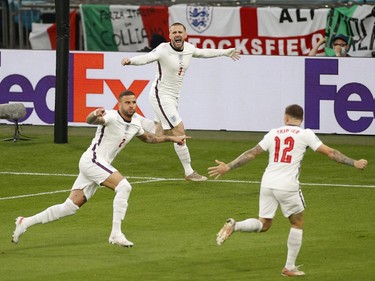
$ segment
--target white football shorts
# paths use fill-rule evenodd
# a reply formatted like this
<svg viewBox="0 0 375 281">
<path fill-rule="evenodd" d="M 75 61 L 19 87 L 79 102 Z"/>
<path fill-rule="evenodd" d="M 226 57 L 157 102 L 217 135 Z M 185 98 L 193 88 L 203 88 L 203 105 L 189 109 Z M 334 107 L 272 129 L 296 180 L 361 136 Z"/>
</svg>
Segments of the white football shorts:
<svg viewBox="0 0 375 281">
<path fill-rule="evenodd" d="M 178 112 L 178 99 L 168 96 L 160 98 L 160 95 L 150 95 L 149 99 L 155 115 L 155 121 L 161 123 L 163 129 L 168 130 L 172 129 L 182 122 L 182 120 Z"/>
<path fill-rule="evenodd" d="M 88 200 L 92 197 L 100 186 L 113 172 L 118 170 L 106 162 L 96 158 L 95 162 L 92 161 L 92 156 L 83 154 L 79 162 L 79 168 L 80 172 L 73 185 L 71 190 L 83 190 L 86 198 Z"/>
<path fill-rule="evenodd" d="M 262 187 L 260 191 L 259 206 L 259 217 L 271 219 L 275 216 L 279 204 L 284 217 L 288 218 L 293 214 L 297 214 L 303 211 L 306 207 L 305 203 L 301 189 L 297 191 L 287 191 Z"/>
</svg>

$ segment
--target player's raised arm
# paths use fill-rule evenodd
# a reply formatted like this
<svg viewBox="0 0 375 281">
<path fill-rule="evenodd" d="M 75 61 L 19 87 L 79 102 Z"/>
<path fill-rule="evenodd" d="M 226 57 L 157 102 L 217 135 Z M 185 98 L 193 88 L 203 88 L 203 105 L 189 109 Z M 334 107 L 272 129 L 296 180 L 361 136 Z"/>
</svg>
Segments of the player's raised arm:
<svg viewBox="0 0 375 281">
<path fill-rule="evenodd" d="M 103 117 L 105 114 L 105 109 L 102 107 L 95 109 L 94 111 L 88 114 L 86 118 L 86 122 L 89 124 L 102 125 L 106 122 L 105 121 Z"/>
</svg>

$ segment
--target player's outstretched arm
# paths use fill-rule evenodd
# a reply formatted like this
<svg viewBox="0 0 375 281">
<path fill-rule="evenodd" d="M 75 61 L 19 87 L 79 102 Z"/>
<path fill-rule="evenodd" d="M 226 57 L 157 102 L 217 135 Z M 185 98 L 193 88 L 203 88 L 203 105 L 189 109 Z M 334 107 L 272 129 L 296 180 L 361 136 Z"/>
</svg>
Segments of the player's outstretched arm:
<svg viewBox="0 0 375 281">
<path fill-rule="evenodd" d="M 330 147 L 326 145 L 322 144 L 317 150 L 317 152 L 321 153 L 326 155 L 333 160 L 339 163 L 347 165 L 352 166 L 358 169 L 365 169 L 367 165 L 368 161 L 364 159 L 356 160 L 353 159 L 345 155 L 339 151 Z"/>
<path fill-rule="evenodd" d="M 185 135 L 181 136 L 167 136 L 169 135 L 158 136 L 154 134 L 146 132 L 142 135 L 138 136 L 138 138 L 144 142 L 152 144 L 160 143 L 165 142 L 172 142 L 182 145 L 184 144 L 186 139 L 191 138 L 191 137 Z"/>
<path fill-rule="evenodd" d="M 123 66 L 128 65 L 132 64 L 131 63 L 131 60 L 129 58 L 125 58 L 123 59 L 122 59 L 121 63 Z"/>
<path fill-rule="evenodd" d="M 193 57 L 200 58 L 211 58 L 223 56 L 226 56 L 231 58 L 235 61 L 240 59 L 240 51 L 236 50 L 235 48 L 221 49 L 205 49 L 195 48 L 193 55 Z"/>
<path fill-rule="evenodd" d="M 158 60 L 160 56 L 160 50 L 159 52 L 157 48 L 153 51 L 145 54 L 135 56 L 131 58 L 126 58 L 126 57 L 121 60 L 121 63 L 123 66 L 128 65 L 133 65 L 138 66 L 148 64 L 154 62 Z"/>
<path fill-rule="evenodd" d="M 358 169 L 362 169 L 362 170 L 366 168 L 368 163 L 368 161 L 364 159 L 359 159 L 361 160 L 355 160 L 354 163 L 354 167 Z"/>
<path fill-rule="evenodd" d="M 235 49 L 234 49 L 228 54 L 230 55 L 227 55 L 235 61 L 240 59 L 240 51 Z"/>
<path fill-rule="evenodd" d="M 208 169 L 208 173 L 210 177 L 215 177 L 215 179 L 217 179 L 222 175 L 229 171 L 230 169 L 228 165 L 228 164 L 225 163 L 218 160 L 215 160 L 215 161 L 218 165 L 213 167 L 209 167 Z"/>
<path fill-rule="evenodd" d="M 239 156 L 228 164 L 217 160 L 214 161 L 218 164 L 218 166 L 210 167 L 208 169 L 208 173 L 210 177 L 214 177 L 215 175 L 215 179 L 219 178 L 222 175 L 233 169 L 237 168 L 241 166 L 254 159 L 258 155 L 265 151 L 259 146 L 261 145 L 256 145 L 256 146 L 246 151 Z"/>
</svg>

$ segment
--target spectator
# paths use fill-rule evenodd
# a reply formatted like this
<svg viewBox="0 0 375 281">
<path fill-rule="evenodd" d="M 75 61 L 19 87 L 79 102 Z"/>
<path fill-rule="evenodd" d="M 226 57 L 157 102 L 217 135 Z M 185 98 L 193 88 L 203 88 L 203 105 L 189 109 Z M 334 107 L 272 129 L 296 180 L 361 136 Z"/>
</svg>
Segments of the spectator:
<svg viewBox="0 0 375 281">
<path fill-rule="evenodd" d="M 348 52 L 350 47 L 349 43 L 349 39 L 346 35 L 340 34 L 336 34 L 332 39 L 332 46 L 331 46 L 334 51 L 335 56 L 340 57 L 349 57 Z M 316 56 L 318 52 L 318 50 L 325 42 L 326 44 L 326 39 L 327 38 L 323 37 L 318 42 L 312 49 L 309 54 L 309 56 Z"/>
</svg>

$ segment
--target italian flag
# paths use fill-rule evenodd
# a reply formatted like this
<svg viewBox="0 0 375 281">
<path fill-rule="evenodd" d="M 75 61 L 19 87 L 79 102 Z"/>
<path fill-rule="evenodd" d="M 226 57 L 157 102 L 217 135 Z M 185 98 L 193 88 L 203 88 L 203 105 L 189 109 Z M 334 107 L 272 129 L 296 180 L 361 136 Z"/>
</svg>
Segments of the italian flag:
<svg viewBox="0 0 375 281">
<path fill-rule="evenodd" d="M 84 43 L 85 50 L 92 51 L 139 51 L 150 45 L 150 40 L 153 34 L 159 34 L 168 39 L 168 6 L 147 6 L 125 5 L 103 5 L 81 4 L 80 9 L 83 23 Z"/>
</svg>

